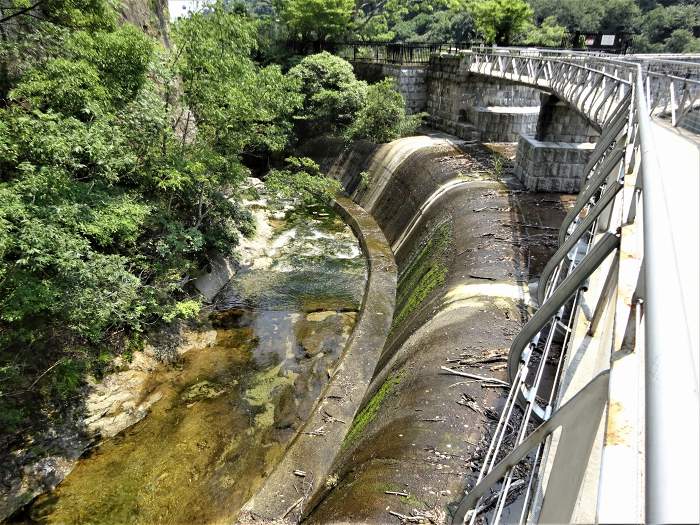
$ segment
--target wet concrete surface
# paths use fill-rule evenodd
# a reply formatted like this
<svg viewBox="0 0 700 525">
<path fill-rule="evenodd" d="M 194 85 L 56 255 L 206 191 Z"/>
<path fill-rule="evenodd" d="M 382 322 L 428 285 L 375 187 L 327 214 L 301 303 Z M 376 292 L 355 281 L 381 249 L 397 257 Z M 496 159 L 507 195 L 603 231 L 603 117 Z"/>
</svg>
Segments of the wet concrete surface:
<svg viewBox="0 0 700 525">
<path fill-rule="evenodd" d="M 555 248 L 557 229 L 572 198 L 563 195 L 526 193 L 510 173 L 511 166 L 507 156 L 496 161 L 493 150 L 437 137 L 430 147 L 420 143 L 413 153 L 402 147 L 405 157 L 392 172 L 379 172 L 368 189 L 358 185 L 354 197 L 371 211 L 391 243 L 399 239 L 408 225 L 416 224 L 396 254 L 399 271 L 399 298 L 402 294 L 402 276 L 440 225 L 450 224 L 450 248 L 439 263 L 434 261 L 427 265 L 446 264 L 446 274 L 404 321 L 393 329 L 363 404 L 373 410 L 361 433 L 345 446 L 332 469 L 336 484 L 319 497 L 307 518 L 310 523 L 396 523 L 401 520 L 391 511 L 404 515 L 422 515 L 435 522 L 446 521 L 469 481 L 476 479 L 487 436 L 502 402 L 505 390 L 494 385 L 445 373 L 440 366 L 450 366 L 451 360 L 496 356 L 500 358 L 460 369 L 484 377 L 506 380 L 505 360 L 511 341 L 529 315 L 530 300 L 528 284 L 534 280 Z M 416 210 L 442 186 L 457 179 L 464 182 L 444 193 L 416 219 Z M 368 166 L 354 167 L 359 172 Z M 509 154 L 507 146 L 501 153 Z"/>
</svg>

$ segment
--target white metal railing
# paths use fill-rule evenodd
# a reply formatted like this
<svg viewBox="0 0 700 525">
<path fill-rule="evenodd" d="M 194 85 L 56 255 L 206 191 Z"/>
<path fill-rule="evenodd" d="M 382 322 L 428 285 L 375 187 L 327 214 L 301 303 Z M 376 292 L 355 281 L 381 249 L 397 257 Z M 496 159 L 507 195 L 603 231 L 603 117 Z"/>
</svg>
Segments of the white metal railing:
<svg viewBox="0 0 700 525">
<path fill-rule="evenodd" d="M 540 307 L 513 342 L 509 359 L 511 388 L 484 459 L 476 484 L 464 497 L 453 519 L 453 523 L 511 521 L 553 523 L 568 522 L 572 517 L 604 411 L 615 381 L 615 369 L 604 369 L 573 395 L 561 389 L 562 376 L 569 371 L 571 349 L 590 351 L 592 337 L 610 364 L 611 356 L 636 355 L 647 373 L 640 389 L 646 392 L 646 419 L 639 424 L 646 435 L 644 483 L 647 493 L 640 496 L 645 507 L 640 519 L 652 522 L 697 522 L 698 378 L 689 333 L 697 322 L 685 312 L 676 252 L 669 238 L 670 224 L 661 169 L 654 150 L 651 115 L 659 118 L 669 113 L 674 127 L 692 112 L 697 101 L 696 81 L 661 72 L 664 63 L 647 64 L 584 53 L 512 49 L 474 49 L 463 54 L 463 67 L 469 71 L 532 85 L 551 91 L 585 115 L 603 131 L 586 169 L 587 179 L 559 234 L 560 247 L 544 269 L 538 290 Z M 672 404 L 683 403 L 691 409 L 684 429 L 669 420 Z M 608 410 L 604 433 L 606 442 L 613 433 L 615 415 Z"/>
</svg>

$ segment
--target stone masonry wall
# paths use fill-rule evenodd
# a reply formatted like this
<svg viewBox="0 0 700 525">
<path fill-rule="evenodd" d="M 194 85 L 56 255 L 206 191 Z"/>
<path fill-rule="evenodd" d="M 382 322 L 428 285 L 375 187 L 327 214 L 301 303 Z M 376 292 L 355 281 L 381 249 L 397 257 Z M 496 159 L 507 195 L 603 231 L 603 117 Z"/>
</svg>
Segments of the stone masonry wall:
<svg viewBox="0 0 700 525">
<path fill-rule="evenodd" d="M 589 121 L 564 102 L 560 101 L 556 96 L 542 92 L 541 99 L 541 107 L 535 135 L 536 139 L 547 142 L 553 141 L 578 143 L 595 142 L 599 136 L 598 131 L 590 125 Z"/>
<path fill-rule="evenodd" d="M 427 97 L 426 74 L 426 67 L 421 65 L 409 65 L 385 64 L 357 61 L 353 65 L 357 78 L 373 83 L 388 77 L 394 78 L 399 92 L 403 95 L 408 113 L 415 114 L 425 110 Z"/>
<path fill-rule="evenodd" d="M 584 174 L 584 167 L 595 146 L 593 142 L 583 143 L 571 143 L 540 141 L 532 137 L 521 136 L 519 141 L 515 169 L 515 174 L 529 191 L 537 191 L 571 193 L 578 193 Z"/>
<path fill-rule="evenodd" d="M 426 77 L 427 89 L 426 109 L 430 116 L 430 122 L 433 127 L 452 133 L 456 130 L 461 138 L 477 137 L 484 141 L 505 142 L 516 142 L 520 133 L 534 133 L 540 103 L 538 90 L 533 88 L 474 74 L 463 70 L 460 57 L 443 55 L 431 57 Z"/>
</svg>

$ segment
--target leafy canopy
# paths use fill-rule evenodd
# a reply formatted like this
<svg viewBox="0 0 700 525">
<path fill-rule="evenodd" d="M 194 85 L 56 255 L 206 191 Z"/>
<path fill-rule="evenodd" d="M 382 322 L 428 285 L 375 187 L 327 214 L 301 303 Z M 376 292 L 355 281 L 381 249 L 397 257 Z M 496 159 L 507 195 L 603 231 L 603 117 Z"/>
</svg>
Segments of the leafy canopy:
<svg viewBox="0 0 700 525">
<path fill-rule="evenodd" d="M 345 135 L 350 139 L 365 139 L 378 143 L 388 142 L 396 138 L 413 133 L 421 121 L 423 114 L 407 116 L 403 96 L 395 89 L 394 80 L 389 78 L 368 87 L 367 102 L 359 111 L 356 119 L 348 129 Z"/>
<path fill-rule="evenodd" d="M 335 39 L 348 32 L 354 9 L 354 0 L 281 0 L 277 2 L 277 9 L 291 37 L 295 39 L 310 41 L 321 41 Z"/>
<path fill-rule="evenodd" d="M 531 18 L 533 13 L 529 5 L 523 0 L 480 0 L 472 2 L 469 6 L 478 30 L 483 36 L 484 40 L 488 43 L 494 43 L 498 45 L 506 45 L 514 43 Z"/>
<path fill-rule="evenodd" d="M 365 103 L 367 88 L 367 83 L 356 79 L 351 64 L 343 59 L 327 52 L 323 52 L 318 54 L 305 57 L 299 64 L 290 70 L 289 74 L 298 84 L 304 99 L 300 119 L 308 123 L 307 133 L 314 134 L 330 131 L 339 131 L 348 126 L 353 120 L 358 111 Z"/>
</svg>

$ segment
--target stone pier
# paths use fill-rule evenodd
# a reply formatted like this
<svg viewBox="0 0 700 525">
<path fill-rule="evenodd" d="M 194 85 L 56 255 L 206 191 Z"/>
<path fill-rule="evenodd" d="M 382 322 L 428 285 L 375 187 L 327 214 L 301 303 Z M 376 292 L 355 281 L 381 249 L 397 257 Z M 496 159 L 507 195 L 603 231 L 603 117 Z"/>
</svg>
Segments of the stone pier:
<svg viewBox="0 0 700 525">
<path fill-rule="evenodd" d="M 535 191 L 574 193 L 579 191 L 586 163 L 590 154 L 593 150 L 599 134 L 584 117 L 553 95 L 541 93 L 541 108 L 534 136 L 523 133 L 519 138 L 515 174 L 528 190 Z"/>
</svg>

